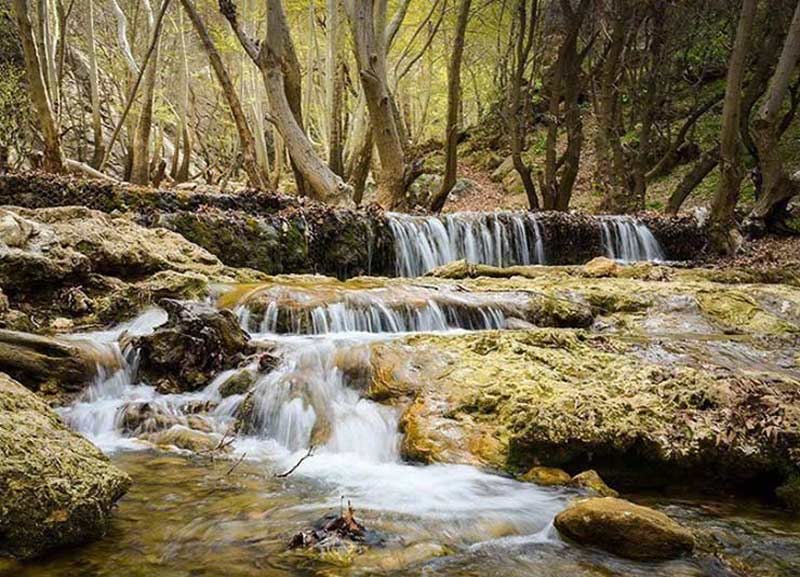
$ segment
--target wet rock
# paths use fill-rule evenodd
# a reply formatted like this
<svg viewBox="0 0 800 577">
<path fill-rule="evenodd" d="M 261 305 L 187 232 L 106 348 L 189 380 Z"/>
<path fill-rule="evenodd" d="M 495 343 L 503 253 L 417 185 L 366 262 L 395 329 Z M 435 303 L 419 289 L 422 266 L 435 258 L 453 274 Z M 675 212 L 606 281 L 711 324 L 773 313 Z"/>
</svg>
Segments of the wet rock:
<svg viewBox="0 0 800 577">
<path fill-rule="evenodd" d="M 97 372 L 98 364 L 110 367 L 117 367 L 118 359 L 109 351 L 104 351 L 81 341 L 60 339 L 7 330 L 0 330 L 0 370 L 23 382 L 33 390 L 44 394 L 79 391 L 92 382 Z"/>
<path fill-rule="evenodd" d="M 694 538 L 691 532 L 678 524 L 663 513 L 622 500 L 610 497 L 581 500 L 556 516 L 555 525 L 562 535 L 581 544 L 600 548 L 619 556 L 637 560 L 656 560 L 671 559 L 692 551 L 694 547 Z"/>
<path fill-rule="evenodd" d="M 423 542 L 404 547 L 386 547 L 374 548 L 358 557 L 354 564 L 360 569 L 381 573 L 389 573 L 403 570 L 430 560 L 451 554 L 447 547 L 437 543 Z"/>
<path fill-rule="evenodd" d="M 195 304 L 185 304 L 164 298 L 160 303 L 169 315 L 169 320 L 152 334 L 135 339 L 135 344 L 140 350 L 140 373 L 148 383 L 153 384 L 163 392 L 193 391 L 207 386 L 219 372 L 239 365 L 247 354 L 252 353 L 249 337 L 240 327 L 237 318 L 228 310 L 217 310 L 207 305 Z"/>
<path fill-rule="evenodd" d="M 177 417 L 169 413 L 162 407 L 154 403 L 146 402 L 139 403 L 129 403 L 120 408 L 117 413 L 116 420 L 123 432 L 127 434 L 138 435 L 160 431 L 167 429 L 178 423 Z"/>
<path fill-rule="evenodd" d="M 378 535 L 367 530 L 355 517 L 352 507 L 348 506 L 340 515 L 330 514 L 319 520 L 312 528 L 298 533 L 293 536 L 288 545 L 290 549 L 313 549 L 319 552 L 339 552 L 351 555 L 362 551 L 365 546 L 381 544 L 381 540 Z"/>
<path fill-rule="evenodd" d="M 219 392 L 222 397 L 226 397 L 234 395 L 239 395 L 246 394 L 256 381 L 256 375 L 251 371 L 246 369 L 237 372 L 227 379 L 219 388 Z"/>
<path fill-rule="evenodd" d="M 594 470 L 588 470 L 572 477 L 568 484 L 570 486 L 583 489 L 592 494 L 602 497 L 618 497 L 618 492 L 607 486 L 598 473 Z"/>
<path fill-rule="evenodd" d="M 176 425 L 167 430 L 145 435 L 140 437 L 158 446 L 167 447 L 174 447 L 196 453 L 230 452 L 230 448 L 221 443 L 218 436 L 209 434 L 180 425 Z"/>
<path fill-rule="evenodd" d="M 613 260 L 605 257 L 596 257 L 583 266 L 583 270 L 586 275 L 593 278 L 614 277 L 618 275 L 621 267 Z"/>
<path fill-rule="evenodd" d="M 570 475 L 563 470 L 558 468 L 535 466 L 519 478 L 523 481 L 534 483 L 543 486 L 563 486 L 569 484 L 571 479 Z"/>
<path fill-rule="evenodd" d="M 54 412 L 38 397 L 4 374 L 0 374 L 0 553 L 22 558 L 33 557 L 53 547 L 75 544 L 102 536 L 106 529 L 113 506 L 129 487 L 130 477 L 112 465 L 102 453 L 84 438 L 68 429 Z"/>
</svg>

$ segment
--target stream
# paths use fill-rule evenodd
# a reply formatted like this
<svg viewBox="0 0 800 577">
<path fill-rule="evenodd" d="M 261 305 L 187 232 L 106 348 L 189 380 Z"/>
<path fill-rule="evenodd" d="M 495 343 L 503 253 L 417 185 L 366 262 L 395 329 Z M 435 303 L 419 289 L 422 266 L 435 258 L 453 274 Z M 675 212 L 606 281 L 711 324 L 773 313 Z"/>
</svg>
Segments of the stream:
<svg viewBox="0 0 800 577">
<path fill-rule="evenodd" d="M 128 577 L 372 575 L 376 574 L 463 577 L 491 575 L 553 577 L 663 576 L 676 577 L 731 575 L 717 560 L 702 555 L 663 563 L 637 563 L 569 544 L 553 529 L 552 518 L 580 494 L 577 490 L 540 487 L 466 465 L 414 465 L 401 460 L 398 410 L 363 398 L 348 367 L 368 364 L 368 344 L 417 332 L 459 332 L 503 329 L 519 295 L 512 292 L 478 296 L 447 293 L 438 301 L 414 285 L 388 291 L 367 288 L 331 302 L 315 302 L 320 297 L 279 286 L 267 295 L 270 304 L 256 313 L 241 305 L 235 312 L 253 340 L 268 344 L 280 361 L 274 370 L 259 372 L 249 394 L 220 395 L 220 387 L 234 371 L 224 372 L 200 392 L 164 395 L 137 379 L 137 351 L 122 349 L 122 337 L 148 334 L 167 319 L 157 307 L 112 330 L 72 336 L 113 352 L 123 368 L 103 372 L 77 402 L 59 411 L 67 423 L 95 443 L 133 478 L 133 487 L 116 509 L 109 533 L 101 541 L 55 553 L 24 565 L 0 564 L 0 574 L 21 577 Z M 625 494 L 626 498 L 660 509 L 690 527 L 710 532 L 722 545 L 724 558 L 745 560 L 764 576 L 791 577 L 800 565 L 800 522 L 781 512 L 741 498 L 716 501 L 697 498 Z M 214 440 L 230 444 L 231 453 L 219 457 L 184 451 L 161 451 L 125 433 L 120 420 L 126 406 L 147 403 L 184 425 L 199 420 Z M 359 520 L 384 542 L 351 559 L 286 550 L 289 538 L 326 514 L 337 511 L 350 502 Z M 408 277 L 461 255 L 470 245 L 468 229 L 454 225 L 452 231 L 410 218 L 393 224 L 410 236 L 423 227 L 433 231 L 425 238 L 445 240 L 427 243 L 427 251 L 398 255 Z M 537 248 L 535 222 L 512 223 L 482 244 L 484 261 L 493 262 L 490 245 L 500 254 L 519 249 L 522 261 L 539 262 L 544 249 Z M 646 241 L 631 244 L 628 223 L 608 227 L 609 243 L 633 252 L 638 245 L 646 258 L 660 258 Z M 293 467 L 313 444 L 316 450 L 289 477 L 275 477 Z M 286 308 L 281 301 L 289 292 L 296 306 Z M 238 418 L 244 418 L 245 428 L 231 434 Z"/>
</svg>

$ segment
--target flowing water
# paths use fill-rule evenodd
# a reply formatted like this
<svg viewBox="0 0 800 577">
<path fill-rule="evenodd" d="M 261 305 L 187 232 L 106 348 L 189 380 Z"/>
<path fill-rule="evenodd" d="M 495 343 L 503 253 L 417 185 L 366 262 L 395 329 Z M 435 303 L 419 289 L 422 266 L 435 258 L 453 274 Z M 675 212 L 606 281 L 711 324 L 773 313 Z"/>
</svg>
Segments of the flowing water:
<svg viewBox="0 0 800 577">
<path fill-rule="evenodd" d="M 462 259 L 472 263 L 498 266 L 548 264 L 547 248 L 542 224 L 535 213 L 524 212 L 456 213 L 440 216 L 414 216 L 403 214 L 389 214 L 389 223 L 394 238 L 396 271 L 399 276 L 408 277 L 420 276 L 437 267 Z M 625 262 L 666 260 L 663 249 L 645 224 L 632 217 L 622 216 L 599 217 L 601 235 L 598 246 L 608 258 Z"/>
<path fill-rule="evenodd" d="M 629 562 L 563 542 L 552 526 L 552 519 L 578 494 L 572 490 L 544 488 L 462 465 L 415 466 L 401 460 L 397 410 L 362 398 L 359 377 L 369 364 L 370 344 L 411 331 L 457 331 L 505 328 L 505 312 L 519 304 L 515 294 L 460 295 L 408 286 L 397 292 L 376 288 L 320 294 L 291 287 L 273 287 L 249 296 L 259 306 L 237 308 L 241 322 L 255 340 L 268 344 L 281 361 L 274 370 L 262 372 L 254 365 L 248 368 L 258 376 L 248 395 L 221 396 L 220 387 L 233 372 L 225 372 L 199 392 L 166 395 L 137 380 L 137 353 L 119 345 L 124 336 L 147 334 L 167 318 L 156 308 L 113 330 L 74 336 L 112 352 L 123 366 L 114 372 L 100 371 L 96 381 L 74 405 L 59 410 L 66 421 L 103 449 L 133 477 L 134 485 L 115 513 L 109 536 L 95 543 L 60 552 L 28 565 L 0 565 L 0 573 L 22 577 L 127 576 L 195 576 L 418 575 L 464 577 L 483 575 L 596 577 L 612 575 L 683 577 L 720 574 L 713 561 L 702 557 L 655 564 Z M 660 497 L 649 503 L 694 526 L 713 531 L 724 544 L 726 554 L 754 561 L 772 577 L 790 577 L 800 555 L 800 523 L 752 506 L 682 502 Z M 289 537 L 351 501 L 360 520 L 383 539 L 385 543 L 345 563 L 337 555 L 320 558 L 286 550 Z M 178 430 L 201 418 L 215 445 L 232 438 L 231 453 L 221 458 L 183 452 L 157 452 L 124 431 L 125 407 L 145 404 L 173 421 Z M 274 474 L 291 469 L 313 444 L 315 450 L 289 478 L 276 478 Z M 232 433 L 235 421 L 242 420 L 240 432 Z"/>
</svg>

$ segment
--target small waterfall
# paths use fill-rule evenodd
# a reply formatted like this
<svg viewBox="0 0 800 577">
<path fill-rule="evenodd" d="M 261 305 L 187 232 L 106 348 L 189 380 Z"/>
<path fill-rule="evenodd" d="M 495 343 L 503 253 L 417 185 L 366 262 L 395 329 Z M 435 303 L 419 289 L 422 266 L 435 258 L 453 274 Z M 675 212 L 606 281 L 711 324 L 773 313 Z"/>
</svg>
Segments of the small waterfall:
<svg viewBox="0 0 800 577">
<path fill-rule="evenodd" d="M 439 266 L 462 259 L 470 262 L 498 266 L 545 264 L 545 255 L 541 229 L 535 214 L 509 212 L 477 213 L 456 213 L 438 217 L 423 217 L 394 213 L 387 214 L 394 239 L 397 275 L 408 277 L 420 276 Z"/>
<path fill-rule="evenodd" d="M 271 334 L 316 335 L 336 333 L 395 333 L 444 331 L 458 329 L 475 330 L 505 329 L 506 317 L 500 308 L 491 305 L 477 306 L 440 303 L 432 301 L 421 304 L 409 304 L 391 305 L 378 301 L 370 303 L 359 303 L 339 302 L 309 308 L 283 307 L 273 300 L 267 307 L 262 320 L 258 325 L 253 324 L 252 313 L 245 307 L 238 307 L 237 312 L 243 327 L 248 330 Z"/>
<path fill-rule="evenodd" d="M 605 216 L 600 218 L 603 248 L 607 257 L 623 262 L 652 261 L 658 262 L 666 260 L 663 249 L 646 225 L 632 217 L 626 216 Z"/>
</svg>

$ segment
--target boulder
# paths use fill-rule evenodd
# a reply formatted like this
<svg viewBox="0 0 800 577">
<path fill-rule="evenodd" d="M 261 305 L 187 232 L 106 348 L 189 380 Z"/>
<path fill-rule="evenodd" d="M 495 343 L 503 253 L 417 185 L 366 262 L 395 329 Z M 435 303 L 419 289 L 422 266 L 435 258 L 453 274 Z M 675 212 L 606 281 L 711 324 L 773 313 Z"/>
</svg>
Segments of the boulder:
<svg viewBox="0 0 800 577">
<path fill-rule="evenodd" d="M 170 414 L 163 408 L 155 403 L 145 402 L 133 402 L 122 406 L 117 412 L 115 419 L 123 433 L 137 435 L 165 430 L 178 423 L 178 419 L 175 415 Z"/>
<path fill-rule="evenodd" d="M 248 335 L 240 327 L 237 319 L 229 310 L 218 310 L 203 304 L 187 304 L 164 298 L 159 304 L 168 311 L 169 321 L 150 334 L 133 340 L 140 351 L 140 376 L 163 392 L 195 391 L 208 385 L 219 372 L 239 365 L 252 350 Z"/>
<path fill-rule="evenodd" d="M 619 499 L 610 497 L 586 499 L 578 502 L 556 516 L 554 524 L 562 535 L 580 544 L 597 547 L 616 555 L 637 560 L 660 560 L 676 558 L 685 553 L 691 552 L 694 547 L 694 538 L 691 532 L 660 512 Z"/>
<path fill-rule="evenodd" d="M 0 373 L 0 553 L 22 558 L 34 557 L 51 548 L 81 542 L 104 535 L 113 506 L 129 487 L 130 477 L 112 465 L 104 455 L 86 439 L 68 429 L 60 419 L 42 400 L 6 375 Z"/>
<path fill-rule="evenodd" d="M 573 477 L 569 480 L 568 485 L 574 487 L 583 489 L 592 494 L 602 497 L 617 497 L 618 493 L 606 484 L 595 470 L 588 470 Z"/>
<path fill-rule="evenodd" d="M 570 475 L 563 470 L 558 468 L 535 466 L 519 478 L 523 481 L 534 483 L 541 486 L 563 486 L 569 484 L 571 479 Z"/>
</svg>

